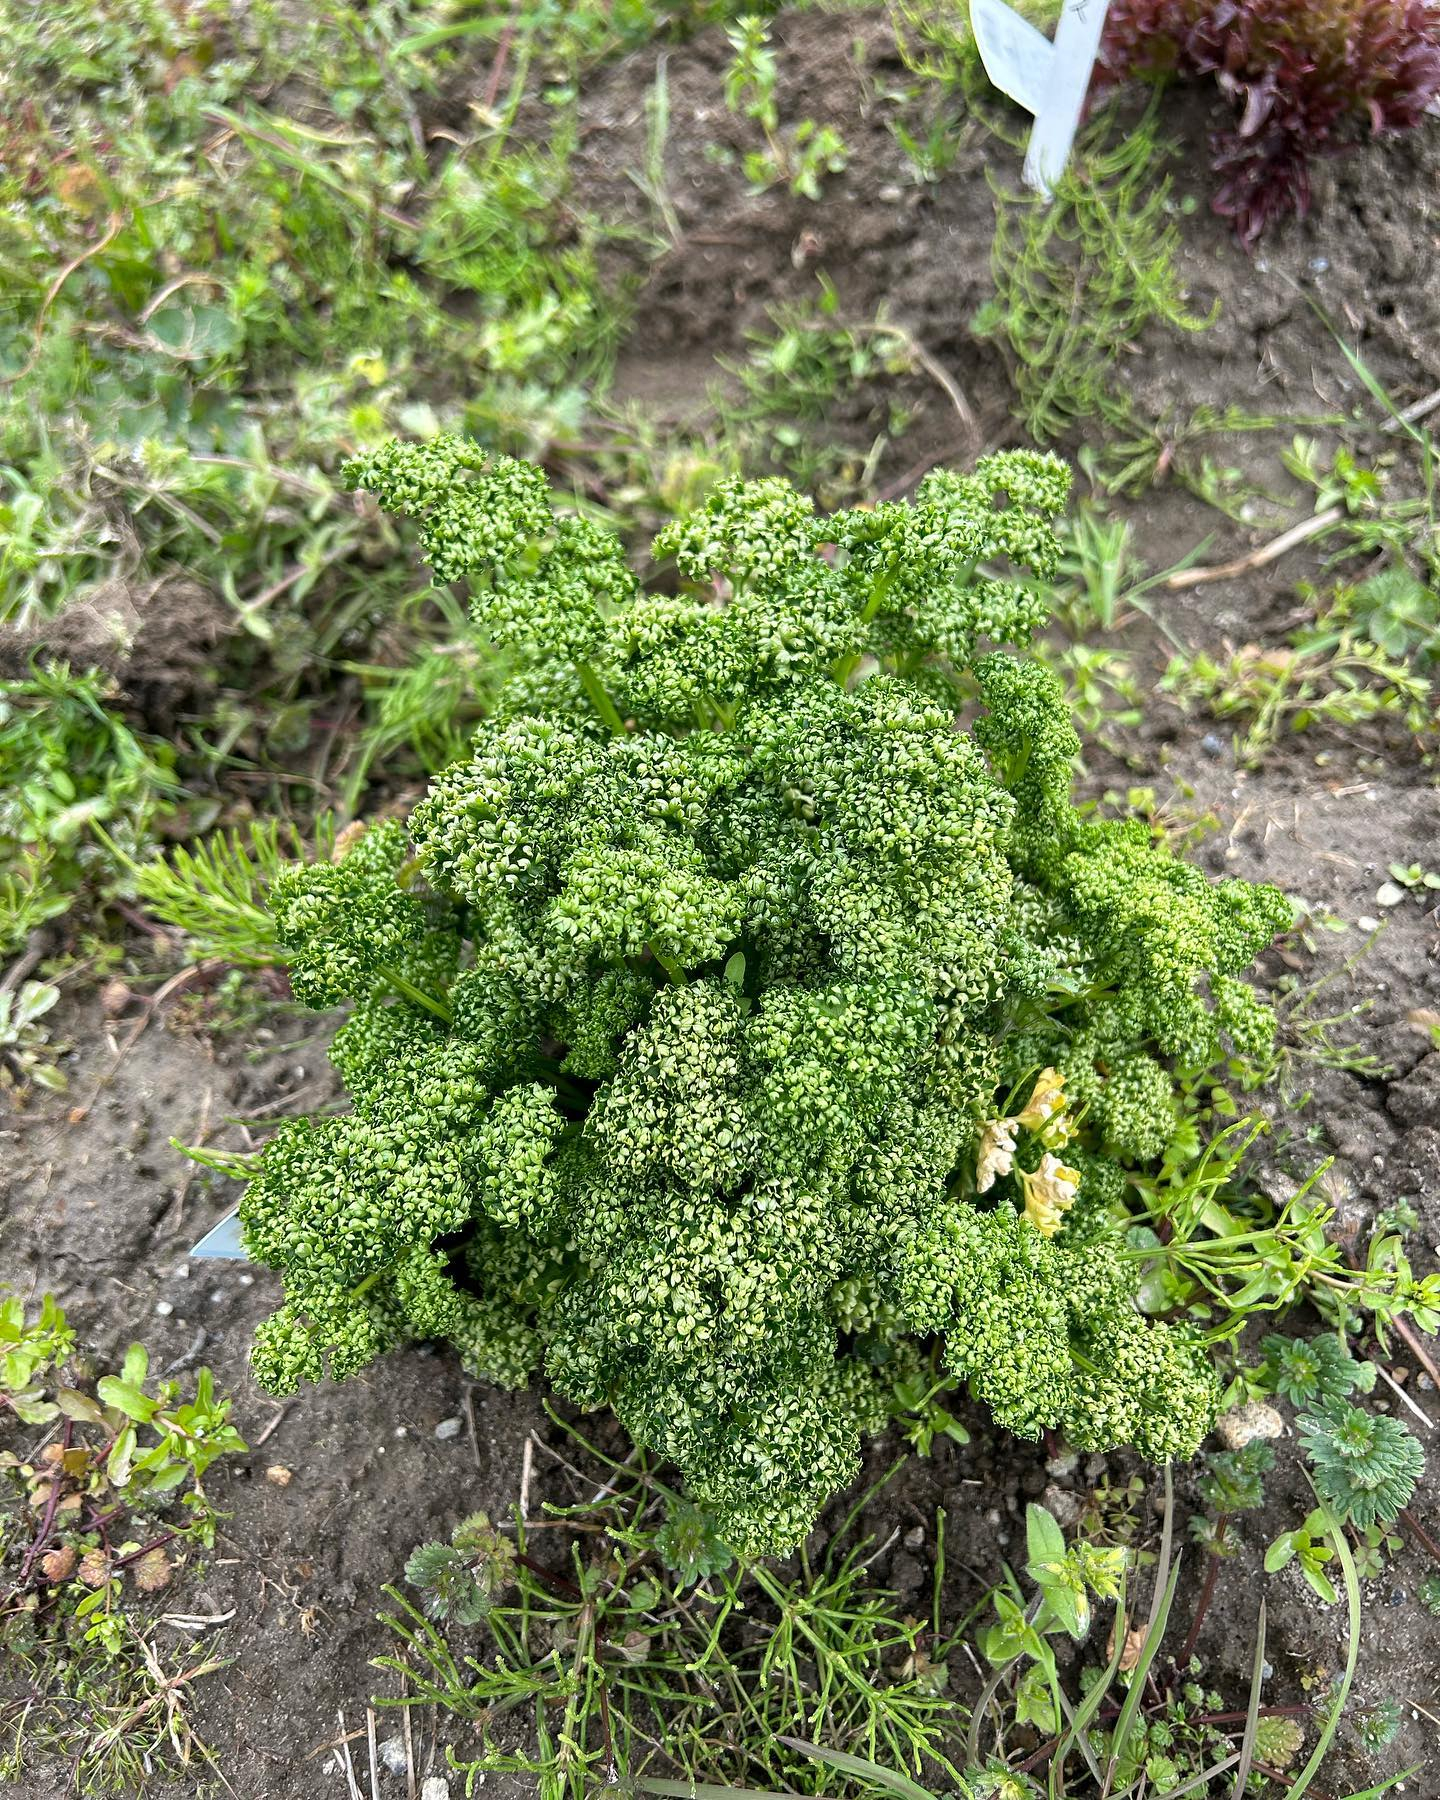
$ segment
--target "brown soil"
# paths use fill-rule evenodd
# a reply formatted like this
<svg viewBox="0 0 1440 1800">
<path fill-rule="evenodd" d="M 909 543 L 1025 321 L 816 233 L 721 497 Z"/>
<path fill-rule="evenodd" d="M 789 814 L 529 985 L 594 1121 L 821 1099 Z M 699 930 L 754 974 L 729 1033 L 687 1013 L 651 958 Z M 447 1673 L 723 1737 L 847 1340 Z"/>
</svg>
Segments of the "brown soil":
<svg viewBox="0 0 1440 1800">
<path fill-rule="evenodd" d="M 154 1023 L 120 1056 L 129 1027 L 85 1004 L 64 1013 L 71 1094 L 40 1098 L 6 1123 L 7 1277 L 22 1289 L 53 1290 L 102 1352 L 143 1335 L 158 1366 L 209 1363 L 237 1398 L 237 1424 L 256 1448 L 211 1485 L 228 1518 L 216 1555 L 188 1578 L 185 1609 L 230 1617 L 215 1637 L 230 1666 L 195 1692 L 194 1719 L 240 1800 L 279 1800 L 345 1786 L 329 1752 L 311 1752 L 364 1722 L 365 1701 L 394 1687 L 366 1664 L 391 1646 L 373 1615 L 412 1546 L 475 1507 L 505 1510 L 517 1497 L 525 1435 L 550 1430 L 537 1397 L 474 1390 L 474 1427 L 440 1442 L 435 1426 L 466 1415 L 466 1383 L 452 1355 L 413 1349 L 341 1389 L 311 1389 L 279 1411 L 248 1381 L 245 1348 L 278 1289 L 268 1272 L 186 1260 L 185 1247 L 232 1202 L 225 1183 L 187 1169 L 166 1138 L 243 1146 L 252 1122 L 311 1107 L 328 1091 L 322 1036 L 216 1043 Z M 1008 378 L 996 351 L 971 339 L 967 324 L 988 293 L 992 203 L 985 166 L 1010 179 L 1015 158 L 963 119 L 958 164 L 931 187 L 910 180 L 879 94 L 903 79 L 882 17 L 782 15 L 776 25 L 784 114 L 837 123 L 852 155 L 818 207 L 777 190 L 758 197 L 710 148 L 749 145 L 719 97 L 724 41 L 713 31 L 667 53 L 672 129 L 664 166 L 680 236 L 652 262 L 637 261 L 639 326 L 621 363 L 616 395 L 672 420 L 700 410 L 716 354 L 735 352 L 778 302 L 815 299 L 819 272 L 835 280 L 846 320 L 871 320 L 880 304 L 960 381 L 990 442 L 1010 435 Z M 1267 973 L 1331 979 L 1322 1013 L 1365 1006 L 1340 1032 L 1391 1069 L 1383 1078 L 1296 1063 L 1309 1103 L 1275 1104 L 1278 1141 L 1263 1175 L 1279 1192 L 1331 1149 L 1355 1226 L 1405 1195 L 1421 1210 L 1415 1260 L 1432 1267 L 1440 1244 L 1440 1058 L 1407 1015 L 1440 1005 L 1440 942 L 1435 911 L 1407 899 L 1354 966 L 1388 861 L 1440 862 L 1440 793 L 1407 744 L 1290 738 L 1253 774 L 1237 768 L 1226 734 L 1157 701 L 1143 731 L 1088 771 L 1092 787 L 1142 782 L 1218 823 L 1197 853 L 1214 871 L 1274 881 L 1351 924 L 1270 956 Z M 1252 261 L 1202 208 L 1184 221 L 1184 265 L 1198 309 L 1220 298 L 1220 322 L 1205 334 L 1149 336 L 1124 365 L 1142 411 L 1179 416 L 1200 402 L 1290 413 L 1353 407 L 1363 396 L 1312 299 L 1347 333 L 1402 405 L 1440 381 L 1440 126 L 1322 170 L 1314 217 L 1281 230 Z M 996 1437 L 977 1415 L 973 1443 L 911 1462 L 866 1518 L 880 1542 L 921 1525 L 925 1543 L 880 1554 L 873 1574 L 915 1599 L 928 1587 L 935 1505 L 947 1508 L 951 1615 L 958 1618 L 1022 1545 L 1024 1504 L 1054 1483 L 1083 1497 L 1102 1472 L 1129 1474 L 1126 1456 L 1047 1465 L 1044 1450 Z M 1440 1625 L 1414 1599 L 1426 1556 L 1409 1543 L 1367 1596 L 1359 1700 L 1395 1695 L 1406 1704 L 1400 1739 L 1372 1766 L 1337 1753 L 1319 1785 L 1333 1797 L 1420 1762 L 1410 1793 L 1440 1794 Z M 1239 1519 L 1199 1646 L 1213 1680 L 1243 1703 L 1266 1543 L 1308 1509 L 1294 1442 L 1284 1443 L 1266 1510 Z M 656 225 L 628 170 L 641 169 L 653 49 L 598 73 L 585 90 L 579 200 L 598 216 Z M 1158 624 L 1211 651 L 1271 635 L 1318 564 L 1303 552 L 1248 578 L 1157 599 Z M 1265 1581 L 1273 1703 L 1305 1698 L 1302 1683 L 1341 1665 L 1344 1608 L 1323 1609 L 1293 1570 Z M 1248 548 L 1247 536 L 1179 488 L 1131 506 L 1141 553 L 1161 567 L 1208 535 L 1217 560 Z M 925 458 L 973 451 L 944 393 L 922 378 L 906 390 L 920 418 L 885 464 L 894 480 Z M 1179 185 L 1203 197 L 1203 117 L 1182 107 Z M 1151 622 L 1136 616 L 1117 635 L 1148 679 L 1166 650 Z M 1271 479 L 1273 439 L 1227 437 L 1222 455 Z M 865 449 L 873 430 L 868 396 L 824 427 Z M 416 1744 L 437 1771 L 464 1728 L 424 1722 Z M 1193 1611 L 1201 1570 L 1194 1556 L 1175 1606 L 1182 1633 Z M 17 1791 L 39 1799 L 66 1791 L 63 1774 L 39 1771 Z M 1433 1472 L 1414 1507 L 1440 1537 Z M 1413 1366 L 1408 1384 L 1433 1415 L 1440 1403 Z M 491 1777 L 487 1793 L 530 1793 L 527 1780 Z M 382 1769 L 379 1794 L 403 1795 L 405 1779 Z M 970 1697 L 973 1673 L 952 1670 L 957 1698 Z M 869 1459 L 878 1475 L 896 1450 L 880 1442 Z M 1197 1507 L 1191 1476 L 1180 1475 L 1182 1507 Z M 287 1487 L 265 1478 L 272 1464 L 293 1471 Z"/>
</svg>

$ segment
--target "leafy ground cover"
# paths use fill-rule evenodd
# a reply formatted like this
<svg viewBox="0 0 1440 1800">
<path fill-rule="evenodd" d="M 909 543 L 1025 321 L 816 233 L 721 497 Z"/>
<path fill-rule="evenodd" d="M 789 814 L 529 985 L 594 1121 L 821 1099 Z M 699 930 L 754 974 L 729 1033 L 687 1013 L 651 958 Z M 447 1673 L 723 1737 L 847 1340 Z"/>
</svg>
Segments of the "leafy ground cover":
<svg viewBox="0 0 1440 1800">
<path fill-rule="evenodd" d="M 3 1610 L 15 1682 L 0 1698 L 8 1776 L 30 1794 L 104 1785 L 256 1793 L 321 1776 L 343 1792 L 417 1793 L 426 1776 L 558 1796 L 619 1780 L 826 1793 L 1296 1793 L 1425 1792 L 1435 1755 L 1436 1513 L 1418 1458 L 1434 1432 L 1440 996 L 1434 962 L 1436 543 L 1429 402 L 1440 376 L 1440 259 L 1423 208 L 1440 152 L 1432 125 L 1313 164 L 1310 217 L 1276 225 L 1252 260 L 1210 216 L 1201 111 L 1127 92 L 1094 119 L 1058 208 L 1043 211 L 1015 188 L 1017 120 L 983 89 L 958 11 L 792 10 L 747 26 L 697 8 L 151 7 L 8 8 L 0 331 L 4 411 L 0 761 L 0 1074 L 8 1104 L 6 1268 L 32 1303 L 6 1325 L 7 1477 Z M 282 862 L 328 849 L 354 818 L 403 810 L 465 747 L 510 670 L 373 504 L 339 486 L 342 458 L 446 428 L 541 462 L 577 517 L 618 528 L 643 574 L 650 534 L 732 473 L 786 472 L 827 509 L 912 495 L 924 475 L 1002 446 L 1051 442 L 1080 472 L 1041 653 L 1082 724 L 1081 803 L 1137 813 L 1203 868 L 1284 888 L 1298 923 L 1261 964 L 1281 1022 L 1275 1051 L 1182 1082 L 1177 1130 L 1128 1188 L 1143 1304 L 1204 1334 L 1226 1387 L 1224 1432 L 1168 1483 L 1136 1458 L 1005 1438 L 936 1362 L 896 1382 L 860 1478 L 794 1559 L 745 1563 L 604 1413 L 583 1418 L 470 1382 L 450 1354 L 412 1345 L 349 1385 L 267 1403 L 245 1368 L 256 1325 L 281 1297 L 265 1272 L 187 1262 L 184 1248 L 232 1199 L 226 1174 L 288 1117 L 341 1105 L 313 1025 L 291 1005 L 266 893 Z M 71 1492 L 104 1521 L 115 1445 L 157 1394 L 132 1339 L 183 1408 L 208 1363 L 242 1437 L 203 1474 L 215 1544 L 82 1518 L 67 1547 L 109 1559 L 90 1585 L 35 1539 Z M 94 1351 L 64 1379 L 70 1423 L 18 1342 L 53 1290 Z M 174 1566 L 148 1599 L 134 1571 L 157 1547 Z M 93 1447 L 48 1476 L 65 1430 Z"/>
</svg>

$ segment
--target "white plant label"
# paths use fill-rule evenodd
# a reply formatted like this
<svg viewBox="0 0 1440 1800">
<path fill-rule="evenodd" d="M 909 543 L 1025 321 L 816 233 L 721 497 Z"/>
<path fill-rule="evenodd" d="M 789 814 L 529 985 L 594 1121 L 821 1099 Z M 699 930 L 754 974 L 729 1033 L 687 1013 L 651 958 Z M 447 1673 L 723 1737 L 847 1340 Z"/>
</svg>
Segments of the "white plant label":
<svg viewBox="0 0 1440 1800">
<path fill-rule="evenodd" d="M 201 1259 L 249 1260 L 244 1246 L 237 1208 L 229 1213 L 194 1245 L 189 1253 L 191 1257 Z"/>
<path fill-rule="evenodd" d="M 998 89 L 1035 116 L 1022 173 L 1026 183 L 1048 198 L 1066 165 L 1084 107 L 1108 7 L 1108 0 L 1065 0 L 1053 42 L 1003 0 L 970 0 L 971 21 L 986 76 Z"/>
</svg>

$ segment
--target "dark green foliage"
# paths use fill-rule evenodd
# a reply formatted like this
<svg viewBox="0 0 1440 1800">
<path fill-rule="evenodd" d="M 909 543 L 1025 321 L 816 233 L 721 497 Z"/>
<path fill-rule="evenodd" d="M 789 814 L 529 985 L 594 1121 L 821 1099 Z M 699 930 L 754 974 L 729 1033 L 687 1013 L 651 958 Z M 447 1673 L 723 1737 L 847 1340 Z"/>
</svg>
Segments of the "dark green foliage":
<svg viewBox="0 0 1440 1800">
<path fill-rule="evenodd" d="M 405 1563 L 405 1580 L 423 1592 L 423 1609 L 428 1617 L 474 1626 L 488 1615 L 496 1599 L 513 1580 L 516 1557 L 514 1545 L 491 1524 L 487 1514 L 478 1511 L 454 1526 L 449 1543 L 429 1542 L 417 1546 Z"/>
<path fill-rule="evenodd" d="M 1355 1723 L 1355 1737 L 1362 1751 L 1368 1756 L 1378 1756 L 1392 1744 L 1399 1733 L 1403 1718 L 1401 1703 L 1392 1696 L 1387 1696 L 1360 1714 Z"/>
<path fill-rule="evenodd" d="M 1196 1483 L 1201 1496 L 1216 1517 L 1257 1509 L 1264 1504 L 1264 1478 L 1274 1466 L 1274 1450 L 1271 1443 L 1256 1439 L 1239 1450 L 1213 1453 L 1206 1458 L 1206 1469 Z"/>
<path fill-rule="evenodd" d="M 251 1254 L 284 1270 L 288 1297 L 255 1346 L 256 1372 L 272 1390 L 351 1371 L 406 1335 L 451 1337 L 474 1373 L 517 1384 L 540 1362 L 570 1400 L 613 1407 L 634 1438 L 674 1461 L 727 1542 L 747 1552 L 788 1547 L 857 1467 L 859 1433 L 880 1425 L 908 1334 L 944 1333 L 949 1363 L 1014 1431 L 1060 1430 L 1084 1448 L 1130 1443 L 1157 1461 L 1191 1454 L 1213 1415 L 1216 1383 L 1198 1340 L 1137 1313 L 1132 1266 L 1111 1222 L 1125 1161 L 1158 1153 L 1173 1128 L 1173 1065 L 1202 1068 L 1263 1014 L 1236 977 L 1290 915 L 1275 891 L 1206 881 L 1136 822 L 1081 819 L 1067 797 L 1076 740 L 1054 677 L 991 646 L 1025 642 L 1041 621 L 1068 475 L 1055 458 L 1014 452 L 925 478 L 915 502 L 823 517 L 783 481 L 727 482 L 655 541 L 679 570 L 676 591 L 640 592 L 614 541 L 587 522 L 555 517 L 539 472 L 446 438 L 367 454 L 347 476 L 417 518 L 440 571 L 469 579 L 476 622 L 516 663 L 469 756 L 437 777 L 405 828 L 388 821 L 333 861 L 280 877 L 273 910 L 302 998 L 356 1004 L 333 1053 L 355 1104 L 349 1116 L 286 1123 L 241 1208 Z M 983 704 L 973 735 L 957 727 L 958 708 Z"/>
<path fill-rule="evenodd" d="M 1424 1453 L 1411 1433 L 1400 1421 L 1335 1400 L 1323 1403 L 1298 1420 L 1298 1430 L 1313 1469 L 1315 1484 L 1322 1499 L 1342 1521 L 1365 1528 L 1390 1522 L 1409 1501 L 1425 1465 Z"/>
<path fill-rule="evenodd" d="M 1272 1333 L 1263 1342 L 1269 1386 L 1292 1404 L 1302 1408 L 1317 1400 L 1324 1402 L 1342 1400 L 1357 1388 L 1366 1393 L 1374 1386 L 1374 1366 L 1355 1360 L 1341 1339 L 1331 1332 L 1312 1339 L 1289 1339 Z"/>
<path fill-rule="evenodd" d="M 729 1569 L 734 1559 L 729 1549 L 716 1534 L 713 1521 L 699 1508 L 682 1499 L 667 1505 L 665 1521 L 656 1533 L 655 1547 L 665 1567 L 674 1578 L 677 1588 L 686 1588 Z"/>
</svg>

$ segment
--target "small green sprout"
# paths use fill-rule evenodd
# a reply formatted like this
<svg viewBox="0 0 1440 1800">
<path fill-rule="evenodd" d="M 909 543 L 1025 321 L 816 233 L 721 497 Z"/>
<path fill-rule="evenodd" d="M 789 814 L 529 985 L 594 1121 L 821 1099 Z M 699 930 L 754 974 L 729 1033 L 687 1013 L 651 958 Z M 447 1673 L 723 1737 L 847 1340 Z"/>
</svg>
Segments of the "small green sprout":
<svg viewBox="0 0 1440 1800">
<path fill-rule="evenodd" d="M 1302 1524 L 1280 1535 L 1267 1548 L 1264 1565 L 1267 1572 L 1275 1573 L 1288 1566 L 1291 1561 L 1298 1561 L 1301 1572 L 1309 1586 L 1326 1605 L 1334 1605 L 1339 1597 L 1325 1567 L 1335 1555 L 1329 1542 L 1326 1515 L 1323 1509 L 1316 1509 L 1307 1515 Z"/>
<path fill-rule="evenodd" d="M 716 1533 L 714 1522 L 699 1508 L 683 1499 L 667 1503 L 665 1521 L 656 1534 L 655 1545 L 662 1562 L 680 1587 L 690 1587 L 729 1569 L 734 1561 L 733 1554 Z"/>
<path fill-rule="evenodd" d="M 1347 1345 L 1332 1332 L 1308 1340 L 1271 1334 L 1262 1341 L 1266 1359 L 1264 1371 L 1267 1386 L 1293 1405 L 1304 1407 L 1316 1401 L 1342 1400 L 1354 1391 L 1370 1392 L 1377 1378 L 1373 1365 L 1352 1358 Z"/>
<path fill-rule="evenodd" d="M 489 1614 L 498 1597 L 514 1579 L 515 1545 L 493 1526 L 483 1510 L 466 1517 L 454 1526 L 449 1543 L 427 1542 L 416 1547 L 405 1564 L 405 1580 L 422 1592 L 426 1616 L 463 1625 L 477 1625 Z"/>
</svg>

